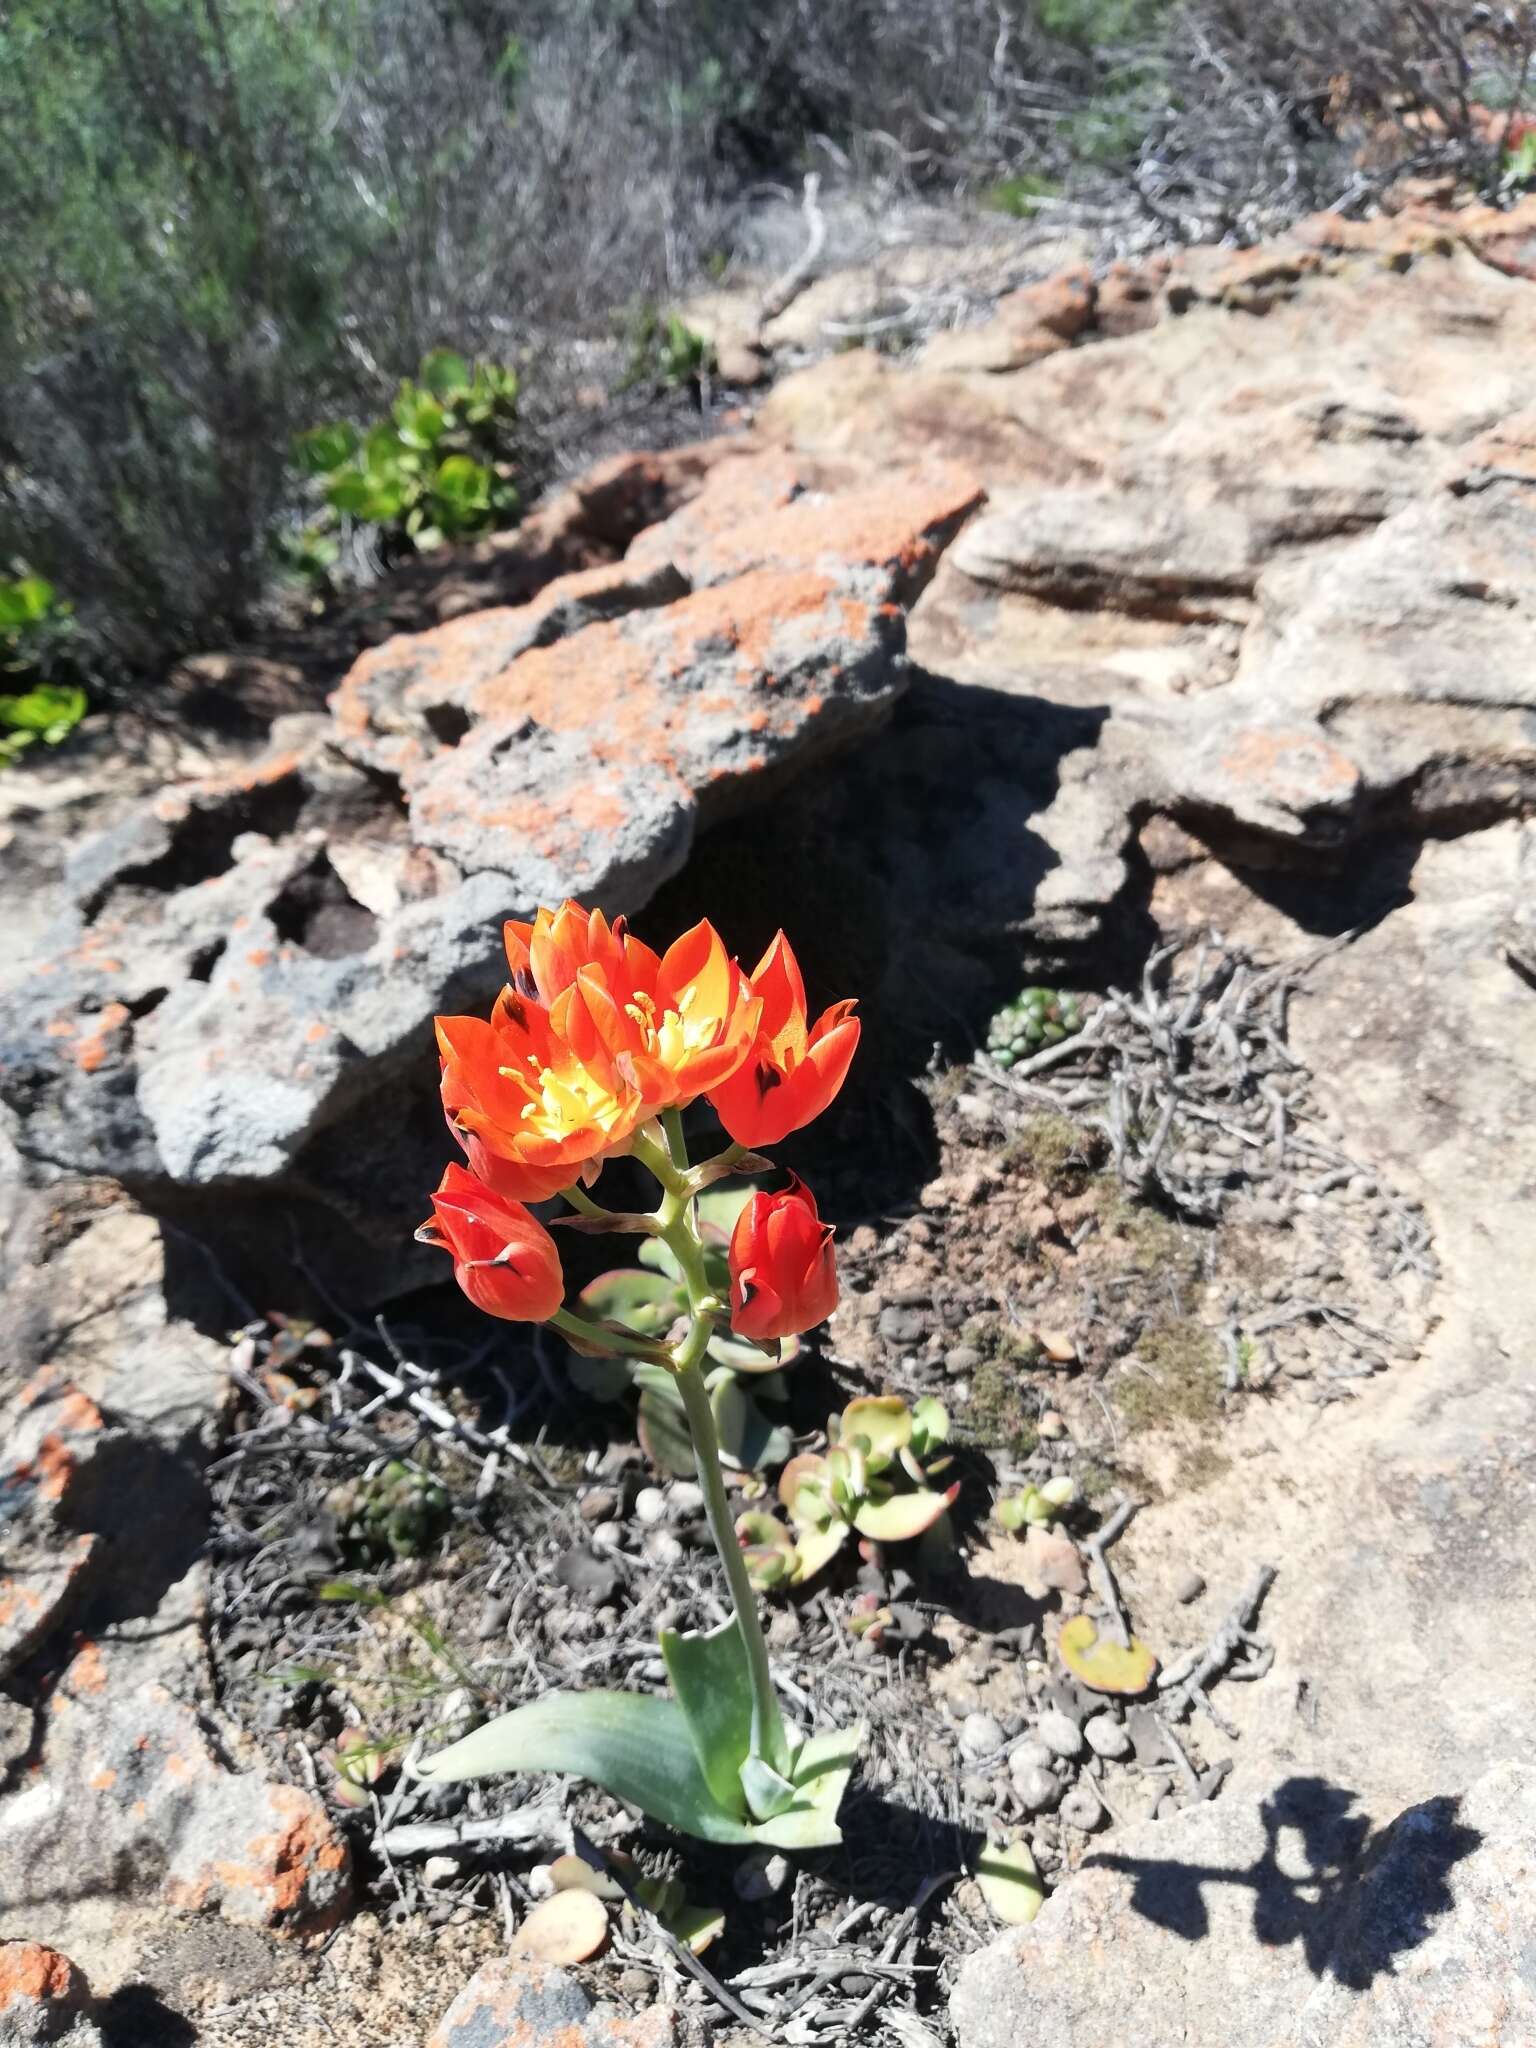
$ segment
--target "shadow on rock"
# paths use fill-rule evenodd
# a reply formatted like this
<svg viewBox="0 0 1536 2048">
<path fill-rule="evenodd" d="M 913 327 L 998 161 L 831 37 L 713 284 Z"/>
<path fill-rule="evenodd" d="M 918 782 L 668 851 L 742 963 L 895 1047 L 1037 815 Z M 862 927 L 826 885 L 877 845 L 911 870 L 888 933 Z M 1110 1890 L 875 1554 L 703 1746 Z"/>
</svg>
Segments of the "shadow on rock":
<svg viewBox="0 0 1536 2048">
<path fill-rule="evenodd" d="M 1364 1989 L 1380 1974 L 1392 1972 L 1396 1958 L 1425 1942 L 1435 1921 L 1455 1904 L 1448 1872 L 1482 1842 L 1480 1832 L 1457 1821 L 1460 1798 L 1444 1795 L 1413 1811 L 1423 1819 L 1415 1834 L 1414 1883 L 1393 1888 L 1377 1901 L 1364 1935 L 1341 1951 L 1336 1941 L 1341 1913 L 1363 1885 L 1371 1881 L 1391 1830 L 1371 1838 L 1369 1819 L 1355 1810 L 1356 1794 L 1319 1777 L 1294 1777 L 1284 1781 L 1260 1809 L 1265 1843 L 1248 1867 L 1226 1867 L 1102 1854 L 1087 1857 L 1084 1863 L 1132 1876 L 1131 1907 L 1146 1919 L 1191 1943 L 1210 1933 L 1210 1915 L 1203 1890 L 1206 1885 L 1246 1886 L 1254 1890 L 1253 1933 L 1263 1947 L 1275 1949 L 1297 1944 L 1313 1976 L 1329 1975 L 1353 1989 Z"/>
</svg>

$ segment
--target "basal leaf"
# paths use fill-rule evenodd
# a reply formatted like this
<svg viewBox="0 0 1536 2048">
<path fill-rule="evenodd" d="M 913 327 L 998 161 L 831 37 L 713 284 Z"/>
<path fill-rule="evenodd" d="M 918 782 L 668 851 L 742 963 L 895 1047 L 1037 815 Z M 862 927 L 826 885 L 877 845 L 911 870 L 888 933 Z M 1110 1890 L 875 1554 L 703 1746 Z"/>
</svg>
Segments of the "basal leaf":
<svg viewBox="0 0 1536 2048">
<path fill-rule="evenodd" d="M 639 1694 L 600 1691 L 582 1694 L 552 1692 L 479 1728 L 413 1769 L 416 1775 L 432 1782 L 451 1782 L 517 1771 L 549 1771 L 581 1776 L 661 1822 L 707 1841 L 742 1844 L 759 1838 L 751 1822 L 738 1818 L 717 1802 L 701 1770 L 685 1715 L 675 1701 Z"/>
<path fill-rule="evenodd" d="M 807 1850 L 838 1845 L 842 1838 L 836 1817 L 865 1733 L 862 1723 L 851 1728 L 810 1737 L 798 1751 L 789 1775 L 796 1792 L 795 1804 L 782 1813 L 758 1824 L 751 1830 L 754 1841 L 789 1850 Z"/>
<path fill-rule="evenodd" d="M 860 1534 L 878 1542 L 899 1542 L 918 1536 L 938 1522 L 958 1493 L 958 1484 L 944 1493 L 921 1492 L 893 1495 L 884 1501 L 864 1503 L 853 1515 L 853 1524 Z"/>
<path fill-rule="evenodd" d="M 745 1817 L 746 1811 L 740 1774 L 751 1748 L 752 1692 L 748 1660 L 737 1617 L 733 1614 L 727 1622 L 708 1632 L 660 1631 L 660 1648 L 678 1704 L 686 1720 L 703 1777 L 720 1805 Z"/>
</svg>

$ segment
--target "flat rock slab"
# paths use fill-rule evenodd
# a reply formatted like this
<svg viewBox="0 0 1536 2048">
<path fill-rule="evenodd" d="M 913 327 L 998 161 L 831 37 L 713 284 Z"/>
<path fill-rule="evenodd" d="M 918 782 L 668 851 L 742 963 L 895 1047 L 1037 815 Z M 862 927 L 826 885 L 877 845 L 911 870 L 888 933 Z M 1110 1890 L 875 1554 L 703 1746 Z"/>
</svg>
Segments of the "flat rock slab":
<svg viewBox="0 0 1536 2048">
<path fill-rule="evenodd" d="M 679 2038 L 676 2014 L 669 2008 L 655 2008 L 640 2016 L 630 2016 L 609 2005 L 595 2003 L 573 1975 L 551 1965 L 498 1959 L 483 1966 L 451 2005 L 431 2037 L 427 2048 L 672 2048 Z"/>
<path fill-rule="evenodd" d="M 964 1964 L 950 2010 L 960 2048 L 1102 2048 L 1132 2038 L 1193 2048 L 1229 2048 L 1235 2024 L 1252 2048 L 1519 2048 L 1536 2034 L 1536 1975 L 1529 1933 L 1536 1920 L 1536 1768 L 1512 1763 L 1495 1767 L 1463 1796 L 1445 1795 L 1411 1807 L 1374 1839 L 1351 1794 L 1316 1776 L 1288 1778 L 1257 1803 L 1236 1795 L 1125 1829 L 1052 1896 L 1031 1926 L 993 1944 Z"/>
</svg>

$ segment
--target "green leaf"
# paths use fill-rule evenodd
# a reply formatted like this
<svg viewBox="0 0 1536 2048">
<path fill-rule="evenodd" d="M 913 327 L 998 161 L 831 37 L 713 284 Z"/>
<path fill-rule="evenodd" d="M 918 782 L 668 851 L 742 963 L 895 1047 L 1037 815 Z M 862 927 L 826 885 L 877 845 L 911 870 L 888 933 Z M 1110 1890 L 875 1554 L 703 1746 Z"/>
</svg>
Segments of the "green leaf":
<svg viewBox="0 0 1536 2048">
<path fill-rule="evenodd" d="M 709 1633 L 660 1631 L 659 1645 L 680 1709 L 686 1719 L 704 1778 L 721 1807 L 746 1814 L 740 1774 L 751 1747 L 752 1695 L 750 1669 L 738 1617 L 734 1615 Z"/>
<path fill-rule="evenodd" d="M 490 470 L 467 455 L 455 454 L 447 457 L 438 465 L 433 481 L 434 492 L 447 503 L 461 512 L 488 510 Z"/>
<path fill-rule="evenodd" d="M 791 1431 L 785 1426 L 772 1424 L 751 1394 L 745 1390 L 734 1374 L 727 1374 L 712 1391 L 711 1404 L 724 1462 L 736 1470 L 755 1471 L 787 1459 L 794 1443 Z"/>
<path fill-rule="evenodd" d="M 708 1354 L 712 1360 L 737 1372 L 755 1375 L 767 1375 L 792 1362 L 799 1352 L 799 1340 L 793 1337 L 783 1340 L 776 1354 L 740 1339 L 718 1334 L 710 1339 Z"/>
<path fill-rule="evenodd" d="M 367 522 L 387 523 L 397 518 L 404 504 L 404 489 L 399 481 L 383 481 L 359 468 L 341 470 L 332 480 L 326 494 L 328 501 L 334 509 Z"/>
<path fill-rule="evenodd" d="M 822 1528 L 802 1527 L 796 1536 L 796 1565 L 793 1582 L 797 1585 L 806 1583 L 824 1568 L 842 1549 L 850 1533 L 849 1523 L 836 1518 Z"/>
<path fill-rule="evenodd" d="M 401 440 L 406 447 L 416 450 L 432 449 L 442 436 L 447 423 L 442 406 L 428 393 L 419 391 L 407 385 L 403 387 L 392 408 L 392 412 Z"/>
<path fill-rule="evenodd" d="M 420 381 L 435 398 L 446 402 L 467 392 L 472 388 L 469 366 L 461 355 L 446 349 L 436 349 L 423 356 L 420 367 Z"/>
<path fill-rule="evenodd" d="M 336 422 L 311 429 L 297 435 L 294 445 L 295 460 L 300 469 L 312 476 L 330 475 L 352 459 L 359 447 L 361 438 L 356 428 L 347 422 Z"/>
<path fill-rule="evenodd" d="M 620 1357 L 581 1354 L 572 1348 L 568 1350 L 567 1369 L 572 1385 L 589 1399 L 604 1403 L 619 1402 L 629 1390 L 631 1377 L 625 1361 Z"/>
<path fill-rule="evenodd" d="M 769 1820 L 785 1812 L 794 1802 L 795 1788 L 791 1781 L 759 1757 L 749 1756 L 740 1766 L 739 1781 L 754 1819 L 760 1822 Z"/>
<path fill-rule="evenodd" d="M 914 1418 L 904 1401 L 894 1396 L 857 1398 L 848 1404 L 841 1415 L 840 1442 L 850 1446 L 862 1438 L 867 1451 L 887 1463 L 912 1440 Z"/>
<path fill-rule="evenodd" d="M 957 1484 L 945 1493 L 919 1492 L 894 1495 L 881 1502 L 864 1502 L 853 1515 L 853 1524 L 858 1533 L 876 1542 L 901 1542 L 920 1535 L 939 1521 L 959 1491 Z"/>
<path fill-rule="evenodd" d="M 10 630 L 41 622 L 54 606 L 55 587 L 43 577 L 29 576 L 8 582 L 0 582 L 0 629 Z"/>
<path fill-rule="evenodd" d="M 631 1693 L 595 1692 L 578 1695 L 557 1691 L 486 1724 L 414 1768 L 414 1775 L 440 1784 L 516 1771 L 549 1771 L 581 1776 L 653 1818 L 703 1840 L 738 1844 L 758 1839 L 755 1827 L 719 1805 L 703 1775 L 683 1710 L 672 1700 Z"/>
<path fill-rule="evenodd" d="M 41 684 L 21 694 L 0 697 L 0 725 L 31 734 L 40 734 L 49 739 L 61 738 L 84 716 L 87 706 L 86 692 L 78 687 Z"/>
<path fill-rule="evenodd" d="M 912 1448 L 919 1459 L 925 1458 L 930 1451 L 949 1438 L 950 1424 L 947 1411 L 942 1403 L 932 1396 L 924 1396 L 914 1406 L 912 1412 Z"/>
<path fill-rule="evenodd" d="M 685 1300 L 680 1300 L 675 1285 L 663 1276 L 633 1268 L 618 1268 L 600 1275 L 583 1288 L 578 1298 L 584 1310 L 598 1321 L 614 1321 L 643 1337 L 662 1336 L 685 1307 Z"/>
<path fill-rule="evenodd" d="M 842 1840 L 836 1817 L 865 1734 L 862 1723 L 851 1728 L 818 1735 L 807 1740 L 796 1755 L 789 1776 L 796 1793 L 795 1804 L 781 1814 L 757 1824 L 752 1831 L 754 1841 L 792 1851 L 837 1846 Z"/>
<path fill-rule="evenodd" d="M 641 1246 L 637 1255 L 643 1265 L 663 1273 L 676 1283 L 681 1284 L 684 1277 L 680 1266 L 670 1250 L 661 1239 L 652 1237 L 646 1240 Z"/>
<path fill-rule="evenodd" d="M 982 1893 L 993 1913 L 1007 1926 L 1026 1926 L 1036 1917 L 1045 1899 L 1045 1888 L 1028 1843 L 1018 1838 L 1003 1848 L 988 1844 L 977 1861 L 975 1873 Z"/>
<path fill-rule="evenodd" d="M 642 1447 L 658 1470 L 680 1477 L 691 1477 L 696 1469 L 692 1443 L 681 1398 L 668 1375 L 664 1378 L 647 1379 L 641 1396 L 638 1415 L 638 1431 Z"/>
</svg>

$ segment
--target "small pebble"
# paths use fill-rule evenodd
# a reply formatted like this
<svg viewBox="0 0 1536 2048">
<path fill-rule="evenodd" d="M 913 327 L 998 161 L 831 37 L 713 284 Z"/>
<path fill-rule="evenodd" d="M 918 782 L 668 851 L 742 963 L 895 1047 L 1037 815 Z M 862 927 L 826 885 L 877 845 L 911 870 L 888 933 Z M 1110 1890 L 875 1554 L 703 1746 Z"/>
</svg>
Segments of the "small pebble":
<svg viewBox="0 0 1536 2048">
<path fill-rule="evenodd" d="M 651 1562 L 659 1566 L 670 1568 L 676 1565 L 683 1559 L 685 1552 L 684 1545 L 670 1530 L 654 1529 L 647 1534 L 643 1546 L 644 1556 Z"/>
<path fill-rule="evenodd" d="M 944 1362 L 946 1373 L 952 1377 L 959 1377 L 973 1372 L 982 1362 L 982 1355 L 976 1347 L 966 1344 L 954 1345 L 946 1354 Z"/>
<path fill-rule="evenodd" d="M 655 1980 L 649 1972 L 636 1967 L 629 1967 L 620 1973 L 617 1980 L 617 1989 L 622 1996 L 632 2002 L 644 2001 L 648 2004 L 654 2004 L 656 1997 Z"/>
<path fill-rule="evenodd" d="M 1036 1730 L 1038 1738 L 1055 1756 L 1070 1760 L 1080 1756 L 1083 1749 L 1083 1737 L 1079 1728 L 1069 1716 L 1058 1709 L 1049 1709 L 1040 1716 Z"/>
<path fill-rule="evenodd" d="M 667 1497 L 659 1487 L 646 1486 L 636 1494 L 633 1511 L 640 1524 L 654 1527 L 666 1519 L 668 1511 Z"/>
<path fill-rule="evenodd" d="M 1086 1782 L 1080 1781 L 1062 1798 L 1058 1815 L 1063 1822 L 1084 1832 L 1090 1832 L 1100 1824 L 1104 1816 L 1104 1810 L 1096 1794 Z"/>
<path fill-rule="evenodd" d="M 556 1890 L 555 1880 L 550 1866 L 546 1864 L 536 1864 L 527 1872 L 524 1882 L 530 1897 L 539 1902 L 553 1896 Z"/>
<path fill-rule="evenodd" d="M 1054 1806 L 1061 1796 L 1061 1783 L 1050 1770 L 1036 1767 L 1013 1774 L 1014 1789 L 1025 1810 L 1031 1813 L 1043 1812 Z"/>
<path fill-rule="evenodd" d="M 1047 1409 L 1040 1415 L 1037 1425 L 1038 1435 L 1045 1440 L 1059 1440 L 1067 1435 L 1067 1423 L 1058 1411 Z"/>
<path fill-rule="evenodd" d="M 962 1754 L 974 1761 L 992 1755 L 1001 1749 L 1006 1739 L 1000 1723 L 990 1713 L 974 1712 L 966 1716 L 959 1733 L 959 1744 Z"/>
<path fill-rule="evenodd" d="M 579 1503 L 578 1511 L 582 1520 L 590 1525 L 612 1521 L 618 1513 L 619 1499 L 615 1491 L 605 1488 L 599 1488 L 586 1495 Z"/>
<path fill-rule="evenodd" d="M 446 1855 L 435 1855 L 427 1858 L 422 1865 L 421 1874 L 427 1887 L 434 1888 L 453 1879 L 459 1871 L 459 1863 L 455 1857 Z"/>
<path fill-rule="evenodd" d="M 1126 1756 L 1131 1748 L 1131 1739 L 1124 1726 L 1107 1713 L 1093 1716 L 1085 1725 L 1084 1733 L 1088 1746 L 1098 1758 L 1117 1759 Z"/>
<path fill-rule="evenodd" d="M 1031 1737 L 1027 1737 L 1015 1744 L 1010 1753 L 1010 1769 L 1016 1777 L 1022 1772 L 1031 1769 L 1050 1769 L 1055 1764 L 1055 1754 L 1045 1744 Z"/>
<path fill-rule="evenodd" d="M 615 1549 L 621 1546 L 624 1533 L 622 1525 L 616 1521 L 608 1521 L 597 1524 L 592 1530 L 591 1539 L 594 1548 L 603 1549 Z"/>
<path fill-rule="evenodd" d="M 697 1483 L 689 1480 L 678 1480 L 667 1490 L 672 1513 L 680 1519 L 700 1514 L 704 1508 L 704 1495 Z"/>
<path fill-rule="evenodd" d="M 1175 1598 L 1182 1604 L 1187 1605 L 1198 1599 L 1205 1589 L 1206 1583 L 1201 1574 L 1191 1569 L 1181 1576 L 1174 1588 Z"/>
<path fill-rule="evenodd" d="M 736 1896 L 745 1903 L 761 1903 L 783 1890 L 792 1872 L 788 1858 L 780 1852 L 761 1849 L 747 1855 L 736 1868 L 732 1881 Z"/>
</svg>

